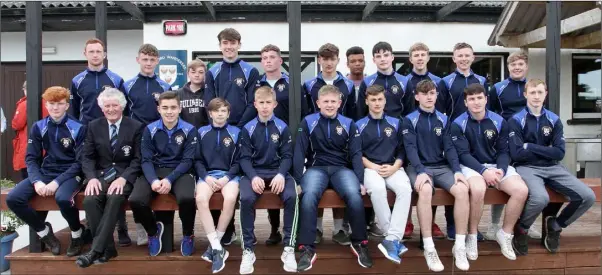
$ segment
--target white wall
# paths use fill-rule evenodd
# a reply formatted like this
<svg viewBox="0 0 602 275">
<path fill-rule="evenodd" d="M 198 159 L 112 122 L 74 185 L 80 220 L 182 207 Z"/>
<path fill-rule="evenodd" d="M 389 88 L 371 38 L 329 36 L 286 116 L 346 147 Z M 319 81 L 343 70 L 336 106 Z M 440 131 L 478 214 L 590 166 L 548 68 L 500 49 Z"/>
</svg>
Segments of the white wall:
<svg viewBox="0 0 602 275">
<path fill-rule="evenodd" d="M 110 69 L 127 79 L 131 78 L 138 73 L 139 69 L 135 59 L 138 48 L 143 42 L 142 30 L 109 30 L 107 34 L 108 38 L 108 57 Z M 43 54 L 43 61 L 85 61 L 83 54 L 83 47 L 86 40 L 95 37 L 95 31 L 78 31 L 76 32 L 43 32 L 42 39 L 43 47 L 56 47 L 56 54 Z M 1 62 L 24 62 L 26 54 L 25 51 L 25 32 L 3 32 L 1 35 Z"/>
</svg>

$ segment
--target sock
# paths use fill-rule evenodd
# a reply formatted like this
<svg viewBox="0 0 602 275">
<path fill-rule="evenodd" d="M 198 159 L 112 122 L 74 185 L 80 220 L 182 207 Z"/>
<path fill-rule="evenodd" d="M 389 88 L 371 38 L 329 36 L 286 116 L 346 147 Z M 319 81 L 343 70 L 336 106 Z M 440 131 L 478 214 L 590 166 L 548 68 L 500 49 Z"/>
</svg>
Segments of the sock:
<svg viewBox="0 0 602 275">
<path fill-rule="evenodd" d="M 465 247 L 466 235 L 462 235 L 456 234 L 456 237 L 454 246 L 461 247 Z"/>
<path fill-rule="evenodd" d="M 220 240 L 215 230 L 214 232 L 207 234 L 207 237 L 211 245 L 212 249 L 221 250 L 222 250 L 222 247 L 220 243 Z"/>
<path fill-rule="evenodd" d="M 477 234 L 468 234 L 468 239 L 473 240 L 477 240 Z"/>
<path fill-rule="evenodd" d="M 338 233 L 341 230 L 343 230 L 343 219 L 334 219 L 334 234 Z M 321 225 L 320 226 L 321 228 Z"/>
<path fill-rule="evenodd" d="M 71 234 L 72 238 L 77 238 L 81 237 L 83 231 L 81 227 L 79 230 L 75 231 L 71 231 Z"/>
<path fill-rule="evenodd" d="M 216 230 L 215 233 L 217 234 L 217 238 L 218 242 L 221 241 L 222 238 L 225 234 L 225 232 L 222 232 L 218 230 Z"/>
<path fill-rule="evenodd" d="M 321 232 L 323 232 L 323 225 L 322 223 L 323 219 L 324 218 L 320 217 L 318 218 L 317 219 L 317 229 Z"/>
<path fill-rule="evenodd" d="M 49 228 L 46 224 L 44 230 L 37 232 L 37 233 L 40 238 L 42 238 L 48 235 L 49 233 Z"/>
<path fill-rule="evenodd" d="M 434 250 L 435 250 L 435 246 L 432 237 L 425 237 L 427 238 L 423 238 L 423 247 L 425 251 L 429 251 L 430 252 Z"/>
</svg>

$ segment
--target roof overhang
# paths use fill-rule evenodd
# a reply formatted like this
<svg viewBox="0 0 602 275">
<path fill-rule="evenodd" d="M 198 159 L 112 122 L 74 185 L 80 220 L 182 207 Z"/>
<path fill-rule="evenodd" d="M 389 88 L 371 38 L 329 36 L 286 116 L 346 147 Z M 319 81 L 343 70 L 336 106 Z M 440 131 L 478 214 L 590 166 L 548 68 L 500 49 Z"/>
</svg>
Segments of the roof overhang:
<svg viewBox="0 0 602 275">
<path fill-rule="evenodd" d="M 488 45 L 493 46 L 497 45 L 510 48 L 545 48 L 546 34 L 546 2 L 528 2 L 516 1 L 507 3 L 495 27 L 488 40 Z M 560 24 L 561 42 L 561 48 L 568 49 L 601 49 L 601 26 L 602 12 L 600 9 L 600 1 L 595 2 L 563 2 L 561 9 L 561 20 Z"/>
</svg>

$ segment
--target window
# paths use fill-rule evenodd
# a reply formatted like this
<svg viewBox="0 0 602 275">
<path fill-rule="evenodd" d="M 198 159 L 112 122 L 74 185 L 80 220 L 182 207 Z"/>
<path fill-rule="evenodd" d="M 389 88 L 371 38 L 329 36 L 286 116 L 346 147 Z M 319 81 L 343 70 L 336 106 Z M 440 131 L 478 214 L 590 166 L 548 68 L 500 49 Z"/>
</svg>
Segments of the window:
<svg viewBox="0 0 602 275">
<path fill-rule="evenodd" d="M 301 80 L 304 81 L 312 78 L 316 76 L 318 71 L 317 59 L 315 54 L 302 54 L 301 59 Z M 192 58 L 194 59 L 198 57 L 202 59 L 207 65 L 210 69 L 214 64 L 223 60 L 221 54 L 213 52 L 214 53 L 192 52 Z M 239 56 L 241 59 L 257 68 L 261 76 L 264 72 L 261 64 L 261 58 L 259 53 L 240 53 Z M 283 52 L 282 55 L 283 63 L 281 67 L 283 72 L 288 73 L 288 66 L 289 62 L 288 57 L 288 53 Z"/>
<path fill-rule="evenodd" d="M 601 106 L 602 102 L 601 97 L 601 62 L 599 54 L 595 56 L 589 55 L 573 55 L 572 62 L 572 101 L 573 119 L 601 118 Z"/>
</svg>

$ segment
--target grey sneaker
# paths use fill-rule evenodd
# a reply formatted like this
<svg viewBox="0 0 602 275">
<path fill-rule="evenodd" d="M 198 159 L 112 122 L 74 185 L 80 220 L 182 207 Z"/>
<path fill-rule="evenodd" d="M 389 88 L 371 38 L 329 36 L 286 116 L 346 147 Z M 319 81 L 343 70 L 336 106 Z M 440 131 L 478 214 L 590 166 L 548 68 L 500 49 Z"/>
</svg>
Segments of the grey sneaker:
<svg viewBox="0 0 602 275">
<path fill-rule="evenodd" d="M 334 236 L 333 234 L 332 240 L 338 244 L 346 246 L 351 245 L 351 241 L 349 235 L 346 234 L 343 230 L 339 230 Z"/>
<path fill-rule="evenodd" d="M 314 244 L 318 244 L 321 243 L 323 236 L 323 232 L 319 230 L 316 231 L 316 236 L 314 242 Z"/>
</svg>

